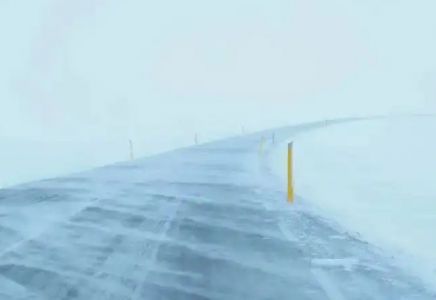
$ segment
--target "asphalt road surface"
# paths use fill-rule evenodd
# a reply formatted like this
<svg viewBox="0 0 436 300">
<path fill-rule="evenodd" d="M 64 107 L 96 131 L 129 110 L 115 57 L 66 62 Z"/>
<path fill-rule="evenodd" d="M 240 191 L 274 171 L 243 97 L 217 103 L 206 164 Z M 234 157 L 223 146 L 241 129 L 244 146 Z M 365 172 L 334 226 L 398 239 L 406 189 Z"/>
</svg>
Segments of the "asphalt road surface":
<svg viewBox="0 0 436 300">
<path fill-rule="evenodd" d="M 67 177 L 37 182 L 0 191 L 0 299 L 11 300 L 20 299 L 87 300 L 102 299 L 125 300 L 152 299 L 221 299 L 225 300 L 256 299 L 390 299 L 395 300 L 436 299 L 435 295 L 425 289 L 420 281 L 394 266 L 387 256 L 379 250 L 349 234 L 301 205 L 291 206 L 285 202 L 285 194 L 276 184 L 263 155 L 259 157 L 258 148 L 260 135 L 250 135 L 179 150 L 132 162 L 114 165 Z M 275 137 L 277 143 L 295 134 L 325 126 L 324 122 L 278 130 Z M 305 199 L 297 198 L 297 202 L 304 203 Z"/>
</svg>

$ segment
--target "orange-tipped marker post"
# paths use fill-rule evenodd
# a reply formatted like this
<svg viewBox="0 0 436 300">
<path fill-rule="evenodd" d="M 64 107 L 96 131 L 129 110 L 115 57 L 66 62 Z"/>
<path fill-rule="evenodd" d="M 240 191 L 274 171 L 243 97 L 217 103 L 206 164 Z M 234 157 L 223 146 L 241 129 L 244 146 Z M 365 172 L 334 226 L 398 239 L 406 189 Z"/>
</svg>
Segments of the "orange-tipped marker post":
<svg viewBox="0 0 436 300">
<path fill-rule="evenodd" d="M 294 195 L 293 178 L 293 144 L 292 142 L 288 144 L 288 164 L 287 168 L 288 174 L 288 180 L 287 197 L 287 201 L 291 203 L 293 203 L 294 199 Z"/>
<path fill-rule="evenodd" d="M 264 150 L 264 146 L 265 140 L 263 136 L 262 136 L 260 140 L 258 153 L 260 154 L 258 155 L 262 155 Z"/>
</svg>

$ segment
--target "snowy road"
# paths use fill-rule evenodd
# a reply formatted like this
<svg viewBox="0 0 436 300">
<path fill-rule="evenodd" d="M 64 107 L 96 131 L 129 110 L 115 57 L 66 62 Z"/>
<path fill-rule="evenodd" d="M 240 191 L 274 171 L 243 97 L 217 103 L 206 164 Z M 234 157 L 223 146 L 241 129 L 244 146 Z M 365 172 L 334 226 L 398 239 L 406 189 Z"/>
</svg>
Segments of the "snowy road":
<svg viewBox="0 0 436 300">
<path fill-rule="evenodd" d="M 284 202 L 285 194 L 277 188 L 265 158 L 259 158 L 257 152 L 260 135 L 252 135 L 171 152 L 131 163 L 119 164 L 64 178 L 43 181 L 0 191 L 0 299 L 133 299 L 328 299 L 332 300 L 351 299 L 436 299 L 418 281 L 390 264 L 389 259 L 377 249 L 351 236 L 328 221 L 321 218 L 302 205 L 291 207 Z M 288 139 L 294 134 L 324 126 L 324 122 L 276 131 L 275 141 Z M 305 201 L 297 197 L 298 202 Z"/>
</svg>

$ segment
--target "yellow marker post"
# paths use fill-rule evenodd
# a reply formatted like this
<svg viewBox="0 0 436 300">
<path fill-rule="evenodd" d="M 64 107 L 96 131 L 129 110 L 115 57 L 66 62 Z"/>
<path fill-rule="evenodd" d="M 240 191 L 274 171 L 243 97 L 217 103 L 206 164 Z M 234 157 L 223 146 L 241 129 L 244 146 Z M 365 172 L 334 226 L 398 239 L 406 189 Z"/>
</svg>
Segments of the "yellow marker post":
<svg viewBox="0 0 436 300">
<path fill-rule="evenodd" d="M 288 174 L 288 186 L 287 197 L 287 201 L 291 203 L 294 201 L 294 197 L 293 178 L 293 166 L 292 162 L 293 156 L 293 144 L 292 142 L 288 144 L 288 170 L 287 168 Z"/>
<path fill-rule="evenodd" d="M 264 142 L 264 137 L 262 136 L 260 140 L 259 151 L 259 155 L 263 154 Z"/>
<path fill-rule="evenodd" d="M 130 156 L 132 161 L 134 160 L 133 147 L 132 140 L 129 140 L 130 150 Z"/>
<path fill-rule="evenodd" d="M 198 145 L 198 135 L 199 134 L 195 133 L 194 140 L 195 140 L 195 144 Z"/>
</svg>

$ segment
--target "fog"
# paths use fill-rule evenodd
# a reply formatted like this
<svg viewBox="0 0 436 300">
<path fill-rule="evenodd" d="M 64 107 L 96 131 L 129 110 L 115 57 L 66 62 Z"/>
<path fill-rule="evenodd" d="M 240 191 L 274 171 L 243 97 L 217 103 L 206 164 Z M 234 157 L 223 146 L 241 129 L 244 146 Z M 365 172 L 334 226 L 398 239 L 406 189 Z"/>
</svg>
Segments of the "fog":
<svg viewBox="0 0 436 300">
<path fill-rule="evenodd" d="M 30 1 L 0 1 L 0 138 L 5 139 L 42 140 L 96 140 L 142 138 L 158 141 L 182 135 L 191 136 L 196 132 L 211 138 L 241 133 L 241 126 L 250 131 L 322 118 L 357 115 L 434 111 L 436 95 L 436 2 L 432 0 L 410 1 L 350 1 L 228 0 L 215 1 L 193 0 L 186 1 L 100 0 L 46 0 Z"/>
</svg>

